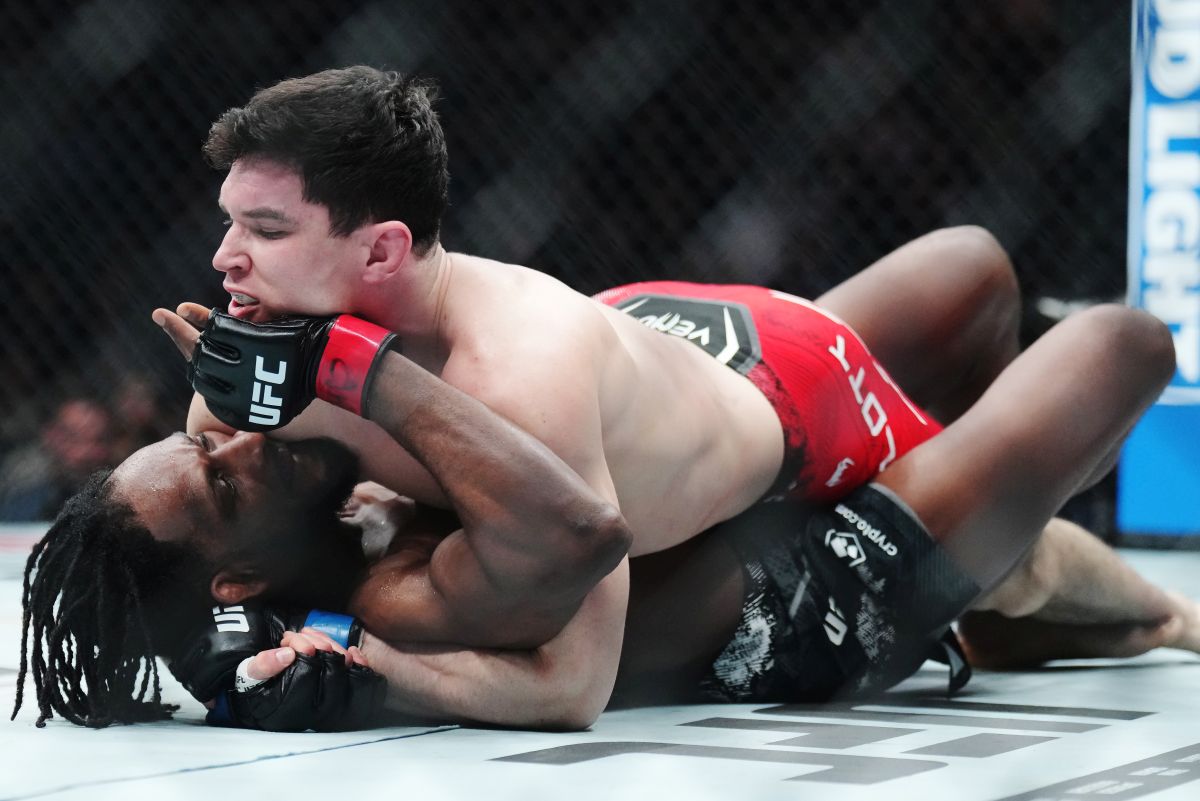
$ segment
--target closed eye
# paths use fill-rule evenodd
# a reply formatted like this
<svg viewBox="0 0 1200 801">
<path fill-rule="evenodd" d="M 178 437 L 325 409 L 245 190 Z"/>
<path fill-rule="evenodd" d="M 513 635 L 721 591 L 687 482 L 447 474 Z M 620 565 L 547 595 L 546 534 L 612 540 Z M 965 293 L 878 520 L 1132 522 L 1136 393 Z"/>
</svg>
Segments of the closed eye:
<svg viewBox="0 0 1200 801">
<path fill-rule="evenodd" d="M 214 468 L 209 464 L 206 469 L 207 477 L 210 489 L 217 502 L 221 517 L 227 520 L 235 515 L 239 493 L 236 482 L 222 471 Z M 209 436 L 202 432 L 189 438 L 207 453 L 214 449 L 214 444 Z"/>
<path fill-rule="evenodd" d="M 251 233 L 264 239 L 271 240 L 280 239 L 288 235 L 291 231 L 273 229 L 257 228 L 247 226 Z M 267 214 L 251 213 L 251 219 L 265 218 L 270 219 L 278 219 L 285 222 L 289 221 L 281 215 L 275 214 Z M 234 222 L 231 217 L 226 216 L 222 221 L 222 225 L 227 228 L 231 227 Z"/>
<path fill-rule="evenodd" d="M 222 516 L 227 519 L 232 517 L 236 512 L 238 496 L 238 490 L 236 482 L 222 472 L 218 471 L 214 474 L 214 479 Z"/>
</svg>

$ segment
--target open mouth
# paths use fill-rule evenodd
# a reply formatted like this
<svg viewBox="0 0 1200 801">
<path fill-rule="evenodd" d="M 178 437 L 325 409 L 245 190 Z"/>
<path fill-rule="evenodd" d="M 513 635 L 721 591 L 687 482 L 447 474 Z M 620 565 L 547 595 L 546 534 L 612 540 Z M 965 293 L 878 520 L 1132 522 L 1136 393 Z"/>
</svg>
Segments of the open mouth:
<svg viewBox="0 0 1200 801">
<path fill-rule="evenodd" d="M 245 317 L 252 313 L 258 306 L 260 301 L 256 298 L 242 293 L 235 292 L 230 294 L 231 299 L 227 311 L 232 316 L 239 317 Z"/>
</svg>

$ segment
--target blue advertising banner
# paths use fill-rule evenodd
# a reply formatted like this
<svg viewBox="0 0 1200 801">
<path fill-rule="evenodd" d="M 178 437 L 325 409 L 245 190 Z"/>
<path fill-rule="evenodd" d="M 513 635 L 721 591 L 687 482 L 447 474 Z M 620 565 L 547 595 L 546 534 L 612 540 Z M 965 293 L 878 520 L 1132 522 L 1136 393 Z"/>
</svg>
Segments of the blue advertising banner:
<svg viewBox="0 0 1200 801">
<path fill-rule="evenodd" d="M 1177 354 L 1177 371 L 1169 387 L 1134 430 L 1122 454 L 1118 482 L 1117 525 L 1123 534 L 1173 538 L 1179 543 L 1200 546 L 1200 0 L 1135 0 L 1133 14 L 1132 93 L 1130 140 L 1128 271 L 1128 302 L 1154 314 L 1171 327 Z"/>
</svg>

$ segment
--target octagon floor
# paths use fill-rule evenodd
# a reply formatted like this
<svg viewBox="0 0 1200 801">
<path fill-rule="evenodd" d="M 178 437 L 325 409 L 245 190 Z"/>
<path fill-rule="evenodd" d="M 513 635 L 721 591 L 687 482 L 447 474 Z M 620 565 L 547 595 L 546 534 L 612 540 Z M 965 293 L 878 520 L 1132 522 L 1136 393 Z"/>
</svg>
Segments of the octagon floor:
<svg viewBox="0 0 1200 801">
<path fill-rule="evenodd" d="M 53 721 L 39 732 L 28 709 L 0 729 L 0 799 L 185 799 L 244 798 L 253 794 L 369 798 L 591 799 L 775 799 L 970 801 L 1118 799 L 1195 800 L 1200 790 L 1200 657 L 1165 649 L 1133 660 L 1054 663 L 1034 672 L 977 673 L 967 690 L 949 702 L 939 692 L 944 675 L 930 665 L 875 705 L 806 707 L 723 705 L 649 708 L 606 713 L 590 731 L 574 734 L 528 733 L 453 727 L 395 728 L 343 734 L 274 734 L 206 728 L 199 707 L 174 683 L 167 689 L 170 699 L 186 705 L 174 722 L 92 731 Z M 12 707 L 18 658 L 20 567 L 40 527 L 0 529 L 0 708 Z M 1200 553 L 1126 550 L 1122 555 L 1156 581 L 1200 598 Z"/>
</svg>

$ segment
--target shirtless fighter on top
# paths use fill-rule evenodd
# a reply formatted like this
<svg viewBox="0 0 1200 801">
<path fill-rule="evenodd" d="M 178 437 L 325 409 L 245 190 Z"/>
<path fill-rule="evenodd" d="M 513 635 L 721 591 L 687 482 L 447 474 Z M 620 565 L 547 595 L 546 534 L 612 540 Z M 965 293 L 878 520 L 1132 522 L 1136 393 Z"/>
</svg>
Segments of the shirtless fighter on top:
<svg viewBox="0 0 1200 801">
<path fill-rule="evenodd" d="M 1126 622 L 1129 636 L 1097 650 L 1193 644 L 1195 607 L 1146 586 L 1102 546 L 1059 522 L 1038 538 L 1064 500 L 1109 470 L 1124 434 L 1169 378 L 1175 364 L 1169 331 L 1147 314 L 1115 306 L 1079 313 L 1016 357 L 1014 280 L 1004 257 L 982 232 L 968 228 L 920 239 L 812 303 L 760 288 L 658 283 L 619 288 L 592 300 L 533 270 L 443 250 L 437 236 L 446 196 L 445 144 L 425 86 L 395 75 L 354 67 L 281 83 L 221 117 L 205 146 L 210 162 L 228 172 L 219 198 L 230 228 L 213 260 L 232 298 L 226 316 L 181 306 L 186 320 L 160 309 L 154 316 L 188 353 L 203 324 L 188 431 L 273 430 L 286 441 L 331 436 L 358 454 L 362 475 L 429 506 L 453 508 L 463 528 L 422 547 L 402 548 L 368 570 L 348 606 L 381 639 L 365 638 L 361 653 L 390 680 L 395 708 L 512 725 L 587 726 L 609 700 L 621 653 L 630 588 L 628 558 L 648 555 L 643 590 L 647 620 L 673 603 L 698 610 L 692 625 L 660 627 L 666 644 L 633 654 L 622 671 L 645 676 L 708 656 L 712 692 L 734 700 L 884 687 L 915 669 L 928 643 L 971 603 L 1015 615 L 1042 613 L 1052 622 Z M 133 456 L 110 477 L 103 492 L 159 541 L 205 542 L 212 599 L 233 605 L 272 589 L 284 567 L 245 556 L 197 521 L 195 504 L 163 505 L 153 490 L 181 459 L 211 464 L 222 446 L 264 450 L 258 435 L 216 436 L 217 444 L 162 443 Z M 767 648 L 825 642 L 815 685 L 796 674 L 802 653 L 750 672 L 720 670 L 722 645 L 751 634 L 754 615 L 774 620 Z M 695 538 L 696 534 L 779 497 L 810 505 L 806 534 Z M 947 257 L 962 269 L 929 282 L 929 266 Z M 239 488 L 227 477 L 227 511 L 236 517 Z M 1112 600 L 1094 597 L 1096 582 L 1112 585 Z M 283 314 L 305 319 L 268 325 Z"/>
</svg>

